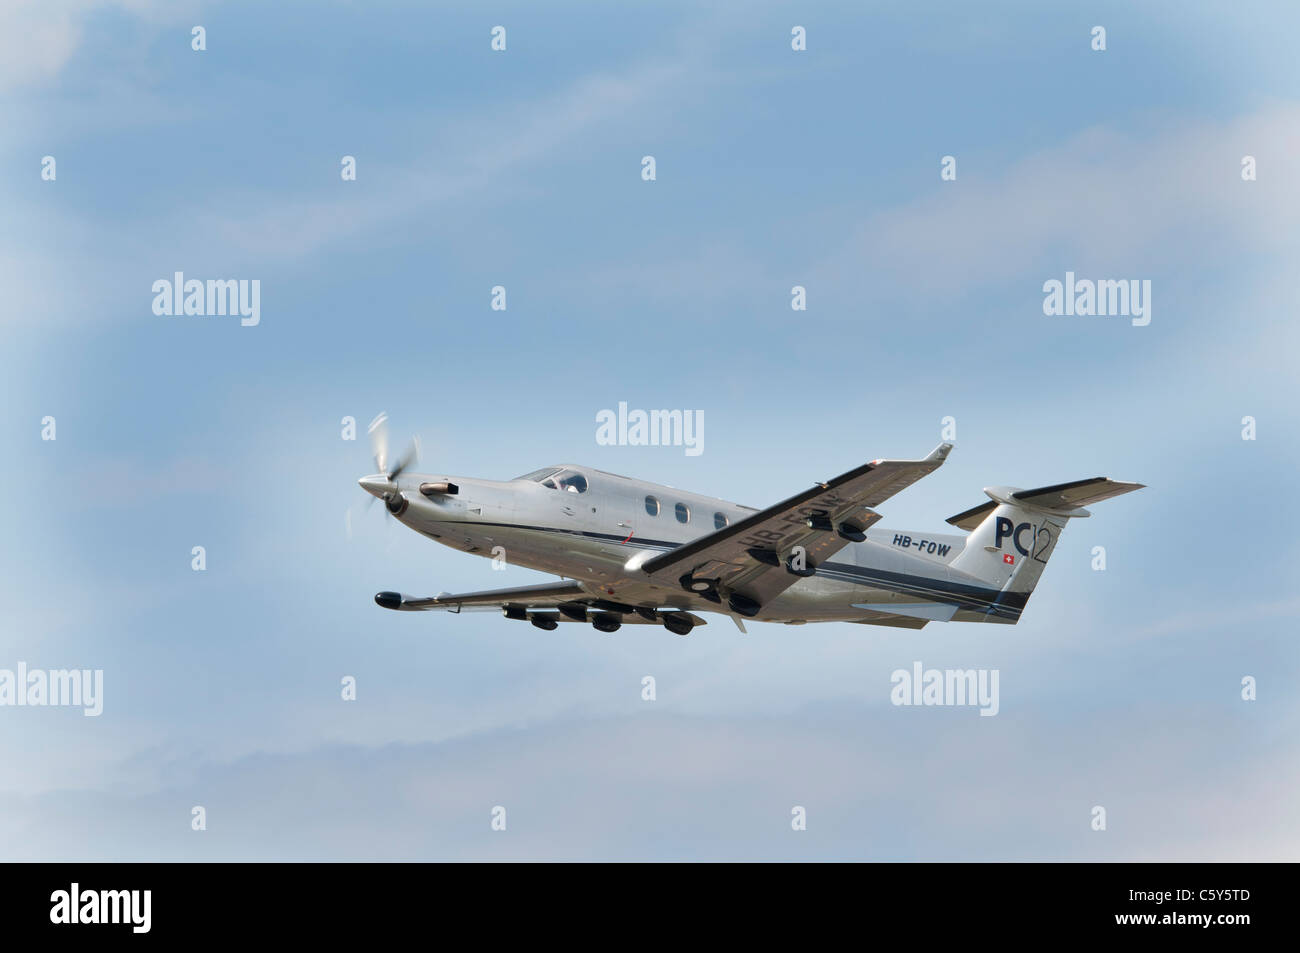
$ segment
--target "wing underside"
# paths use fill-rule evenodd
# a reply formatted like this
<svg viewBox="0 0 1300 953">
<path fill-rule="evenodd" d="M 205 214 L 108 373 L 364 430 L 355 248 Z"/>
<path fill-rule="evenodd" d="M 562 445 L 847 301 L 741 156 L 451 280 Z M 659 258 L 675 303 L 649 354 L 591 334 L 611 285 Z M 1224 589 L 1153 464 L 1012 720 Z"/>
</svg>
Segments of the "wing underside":
<svg viewBox="0 0 1300 953">
<path fill-rule="evenodd" d="M 706 624 L 706 620 L 670 602 L 641 601 L 635 604 L 605 599 L 575 581 L 566 580 L 555 583 L 455 594 L 445 593 L 429 597 L 416 597 L 393 592 L 381 592 L 375 596 L 376 603 L 385 608 L 402 611 L 500 611 L 508 618 L 532 621 L 546 628 L 561 622 L 578 622 L 636 624 L 663 624 L 671 628 L 687 628 Z"/>
<path fill-rule="evenodd" d="M 755 616 L 766 604 L 803 577 L 815 575 L 817 566 L 851 543 L 865 540 L 865 530 L 881 518 L 872 508 L 941 466 L 951 449 L 951 444 L 942 444 L 922 460 L 876 460 L 818 485 L 716 532 L 648 560 L 640 566 L 650 581 L 667 589 L 685 589 L 742 616 Z"/>
</svg>

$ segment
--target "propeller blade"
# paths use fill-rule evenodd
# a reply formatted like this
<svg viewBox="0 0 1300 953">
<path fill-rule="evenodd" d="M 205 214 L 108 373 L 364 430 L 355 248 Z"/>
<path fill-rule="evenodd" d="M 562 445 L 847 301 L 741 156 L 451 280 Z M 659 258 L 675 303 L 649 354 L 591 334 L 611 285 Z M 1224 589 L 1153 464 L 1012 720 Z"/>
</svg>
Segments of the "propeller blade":
<svg viewBox="0 0 1300 953">
<path fill-rule="evenodd" d="M 369 424 L 368 431 L 370 437 L 372 450 L 376 466 L 376 472 L 387 473 L 388 445 L 388 438 L 387 417 L 386 413 L 382 412 Z"/>
<path fill-rule="evenodd" d="M 407 468 L 418 461 L 419 455 L 419 444 L 417 439 L 413 439 L 407 450 L 399 460 L 392 472 L 388 474 L 389 481 L 395 481 L 400 474 Z"/>
</svg>

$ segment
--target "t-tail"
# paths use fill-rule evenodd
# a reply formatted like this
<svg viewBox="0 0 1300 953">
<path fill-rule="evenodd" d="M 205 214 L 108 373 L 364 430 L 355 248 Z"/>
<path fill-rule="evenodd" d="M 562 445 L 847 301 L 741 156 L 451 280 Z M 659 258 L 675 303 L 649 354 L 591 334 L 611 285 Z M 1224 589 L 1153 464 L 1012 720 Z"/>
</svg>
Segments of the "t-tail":
<svg viewBox="0 0 1300 953">
<path fill-rule="evenodd" d="M 1068 520 L 1091 515 L 1085 506 L 1142 488 L 1144 484 L 1120 482 L 1101 477 L 1027 490 L 1005 487 L 991 487 L 984 489 L 991 501 L 953 516 L 946 522 L 972 532 L 962 552 L 949 566 L 976 579 L 998 592 L 988 605 L 984 622 L 1015 623 L 1019 618 Z"/>
</svg>

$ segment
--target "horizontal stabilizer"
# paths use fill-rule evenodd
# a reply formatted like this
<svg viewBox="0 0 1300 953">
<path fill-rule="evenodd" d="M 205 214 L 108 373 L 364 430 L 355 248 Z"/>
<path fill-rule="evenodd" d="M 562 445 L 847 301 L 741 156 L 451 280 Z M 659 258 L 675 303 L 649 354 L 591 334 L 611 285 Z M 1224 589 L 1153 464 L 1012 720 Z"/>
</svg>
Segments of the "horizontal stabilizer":
<svg viewBox="0 0 1300 953">
<path fill-rule="evenodd" d="M 994 501 L 990 500 L 949 518 L 945 522 L 967 531 L 973 530 L 998 504 Z"/>
<path fill-rule="evenodd" d="M 928 620 L 914 618 L 896 615 L 882 615 L 878 618 L 847 620 L 855 624 L 861 624 L 885 626 L 912 629 L 920 629 L 928 624 Z"/>
<path fill-rule="evenodd" d="M 1143 488 L 1144 484 L 1123 482 L 1098 477 L 1032 489 L 1016 490 L 1010 493 L 1010 499 L 1024 506 L 1056 511 L 1076 510 L 1088 505 Z M 972 531 L 999 505 L 997 499 L 1007 500 L 1002 487 L 986 491 L 994 498 L 949 518 L 945 521 L 963 530 Z M 1087 516 L 1086 512 L 1065 515 Z"/>
<path fill-rule="evenodd" d="M 898 603 L 853 603 L 855 608 L 931 621 L 950 621 L 959 608 L 956 604 L 932 603 L 902 604 Z"/>
<path fill-rule="evenodd" d="M 1026 505 L 1050 509 L 1070 509 L 1089 505 L 1142 488 L 1144 484 L 1121 482 L 1099 477 L 1033 489 L 1016 491 L 1011 496 Z"/>
</svg>

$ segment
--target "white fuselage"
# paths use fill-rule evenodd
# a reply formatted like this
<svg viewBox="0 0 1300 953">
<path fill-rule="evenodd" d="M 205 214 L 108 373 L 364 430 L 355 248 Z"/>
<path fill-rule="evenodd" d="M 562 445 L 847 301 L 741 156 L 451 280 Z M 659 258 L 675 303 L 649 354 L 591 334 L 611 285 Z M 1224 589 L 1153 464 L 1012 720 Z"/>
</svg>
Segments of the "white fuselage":
<svg viewBox="0 0 1300 953">
<path fill-rule="evenodd" d="M 577 580 L 592 592 L 635 604 L 641 599 L 664 600 L 665 589 L 651 585 L 635 567 L 637 554 L 666 552 L 757 512 L 739 504 L 579 466 L 562 466 L 510 481 L 405 473 L 396 483 L 407 503 L 397 515 L 402 524 L 451 548 Z M 895 531 L 872 527 L 865 541 L 851 544 L 763 607 L 756 620 L 792 623 L 841 620 L 870 622 L 891 615 L 962 621 L 1015 621 L 989 613 L 988 604 L 997 594 L 987 584 L 949 566 L 965 547 L 966 536 Z M 666 597 L 683 610 L 724 611 L 688 590 L 676 590 Z M 421 484 L 454 483 L 457 493 L 420 493 Z"/>
</svg>

